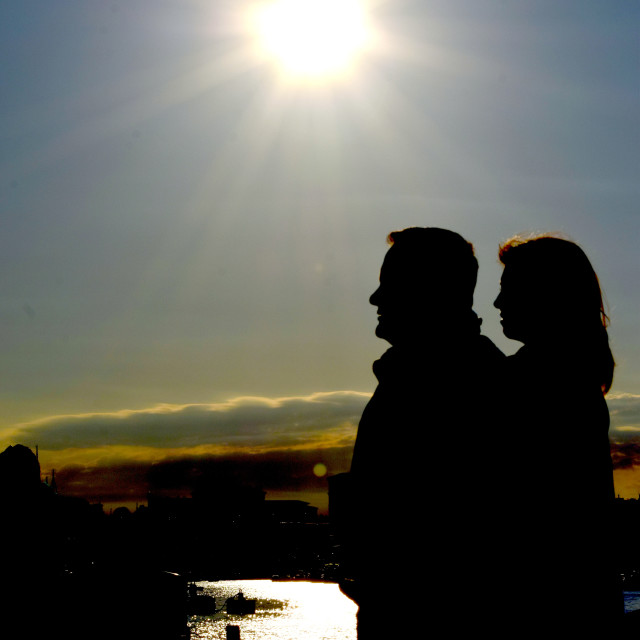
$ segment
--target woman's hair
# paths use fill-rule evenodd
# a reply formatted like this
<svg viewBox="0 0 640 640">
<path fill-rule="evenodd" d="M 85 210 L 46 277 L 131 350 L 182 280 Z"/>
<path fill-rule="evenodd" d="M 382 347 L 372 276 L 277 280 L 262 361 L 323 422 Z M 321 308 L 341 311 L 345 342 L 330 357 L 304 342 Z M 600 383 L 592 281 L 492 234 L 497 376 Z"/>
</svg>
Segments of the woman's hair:
<svg viewBox="0 0 640 640">
<path fill-rule="evenodd" d="M 529 237 L 516 236 L 500 246 L 499 258 L 505 267 L 509 266 L 517 273 L 522 285 L 548 309 L 554 323 L 554 331 L 563 332 L 563 339 L 580 347 L 592 370 L 598 377 L 604 394 L 611 388 L 615 363 L 610 349 L 607 331 L 609 320 L 605 310 L 601 288 L 596 274 L 584 251 L 574 242 L 550 234 Z"/>
</svg>

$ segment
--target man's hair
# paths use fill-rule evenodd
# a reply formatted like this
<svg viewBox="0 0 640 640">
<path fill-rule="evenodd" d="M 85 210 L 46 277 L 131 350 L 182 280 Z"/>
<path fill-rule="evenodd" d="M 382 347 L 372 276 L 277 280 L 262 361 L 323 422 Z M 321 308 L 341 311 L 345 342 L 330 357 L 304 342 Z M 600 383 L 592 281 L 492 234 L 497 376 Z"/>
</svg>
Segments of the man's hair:
<svg viewBox="0 0 640 640">
<path fill-rule="evenodd" d="M 419 277 L 424 274 L 426 280 L 430 281 L 430 287 L 436 286 L 440 294 L 460 306 L 472 306 L 478 271 L 478 264 L 473 245 L 456 232 L 436 227 L 412 227 L 391 232 L 386 240 L 394 251 L 401 251 L 407 266 L 414 270 L 414 274 Z"/>
</svg>

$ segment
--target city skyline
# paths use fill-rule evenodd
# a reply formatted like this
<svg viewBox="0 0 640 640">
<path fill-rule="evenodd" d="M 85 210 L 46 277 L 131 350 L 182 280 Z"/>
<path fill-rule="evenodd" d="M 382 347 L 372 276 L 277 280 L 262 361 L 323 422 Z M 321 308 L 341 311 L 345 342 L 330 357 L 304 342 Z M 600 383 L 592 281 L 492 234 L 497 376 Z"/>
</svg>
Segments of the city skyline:
<svg viewBox="0 0 640 640">
<path fill-rule="evenodd" d="M 340 73 L 314 76 L 284 69 L 281 58 L 262 49 L 254 15 L 260 2 L 141 0 L 97 4 L 6 1 L 0 10 L 2 100 L 0 303 L 2 330 L 0 449 L 17 442 L 38 450 L 44 477 L 54 468 L 62 490 L 114 504 L 139 502 L 143 484 L 161 476 L 178 492 L 186 462 L 218 460 L 256 473 L 270 497 L 301 497 L 318 507 L 327 477 L 316 474 L 320 463 L 329 475 L 347 470 L 359 415 L 376 383 L 370 367 L 388 345 L 375 337 L 376 311 L 369 305 L 390 231 L 409 226 L 441 226 L 458 232 L 474 244 L 481 267 L 474 307 L 483 320 L 482 331 L 509 355 L 520 345 L 503 337 L 493 303 L 499 288 L 498 244 L 518 232 L 561 232 L 584 247 L 600 279 L 609 306 L 611 343 L 617 365 L 609 402 L 617 494 L 628 498 L 640 495 L 640 378 L 638 262 L 639 87 L 637 37 L 640 9 L 636 4 L 577 0 L 518 6 L 497 1 L 361 1 L 369 33 Z M 495 432 L 506 438 L 511 425 L 496 421 Z"/>
</svg>

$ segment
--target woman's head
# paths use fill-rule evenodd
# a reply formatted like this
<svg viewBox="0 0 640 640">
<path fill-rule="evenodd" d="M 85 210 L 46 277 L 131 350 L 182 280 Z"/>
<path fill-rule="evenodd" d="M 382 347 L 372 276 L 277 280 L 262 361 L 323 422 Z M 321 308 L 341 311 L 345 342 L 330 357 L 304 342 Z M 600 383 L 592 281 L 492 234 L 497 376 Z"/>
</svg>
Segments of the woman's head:
<svg viewBox="0 0 640 640">
<path fill-rule="evenodd" d="M 501 312 L 501 320 L 505 336 L 526 343 L 554 343 L 561 342 L 575 345 L 586 351 L 587 358 L 591 349 L 597 351 L 603 378 L 603 388 L 608 389 L 611 383 L 613 364 L 606 329 L 608 322 L 598 279 L 589 260 L 583 250 L 575 243 L 562 238 L 545 235 L 526 239 L 518 237 L 509 240 L 500 247 L 499 257 L 504 266 L 500 293 L 494 304 Z"/>
</svg>

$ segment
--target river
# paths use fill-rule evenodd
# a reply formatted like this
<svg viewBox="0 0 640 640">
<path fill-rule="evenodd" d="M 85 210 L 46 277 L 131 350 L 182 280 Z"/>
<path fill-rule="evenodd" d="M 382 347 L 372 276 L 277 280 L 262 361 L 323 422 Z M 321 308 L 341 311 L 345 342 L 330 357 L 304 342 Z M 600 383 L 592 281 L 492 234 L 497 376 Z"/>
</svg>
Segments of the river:
<svg viewBox="0 0 640 640">
<path fill-rule="evenodd" d="M 295 581 L 291 582 L 264 580 L 240 580 L 236 581 L 202 582 L 196 583 L 203 588 L 202 594 L 216 597 L 218 608 L 223 606 L 225 599 L 241 591 L 247 599 L 257 599 L 255 615 L 230 616 L 223 612 L 210 616 L 194 616 L 190 618 L 192 640 L 226 640 L 226 626 L 230 624 L 239 626 L 241 640 L 356 640 L 356 605 L 340 592 L 338 585 L 330 583 Z"/>
<path fill-rule="evenodd" d="M 196 583 L 203 588 L 202 593 L 216 598 L 218 608 L 222 608 L 225 600 L 241 591 L 247 599 L 257 599 L 255 615 L 230 616 L 223 612 L 210 616 L 194 616 L 190 618 L 192 640 L 226 640 L 226 625 L 238 625 L 241 640 L 356 640 L 356 605 L 341 593 L 337 584 L 298 581 L 288 582 L 265 580 L 240 580 L 236 581 L 202 582 Z M 625 610 L 630 611 L 640 609 L 640 591 L 625 592 Z"/>
</svg>

